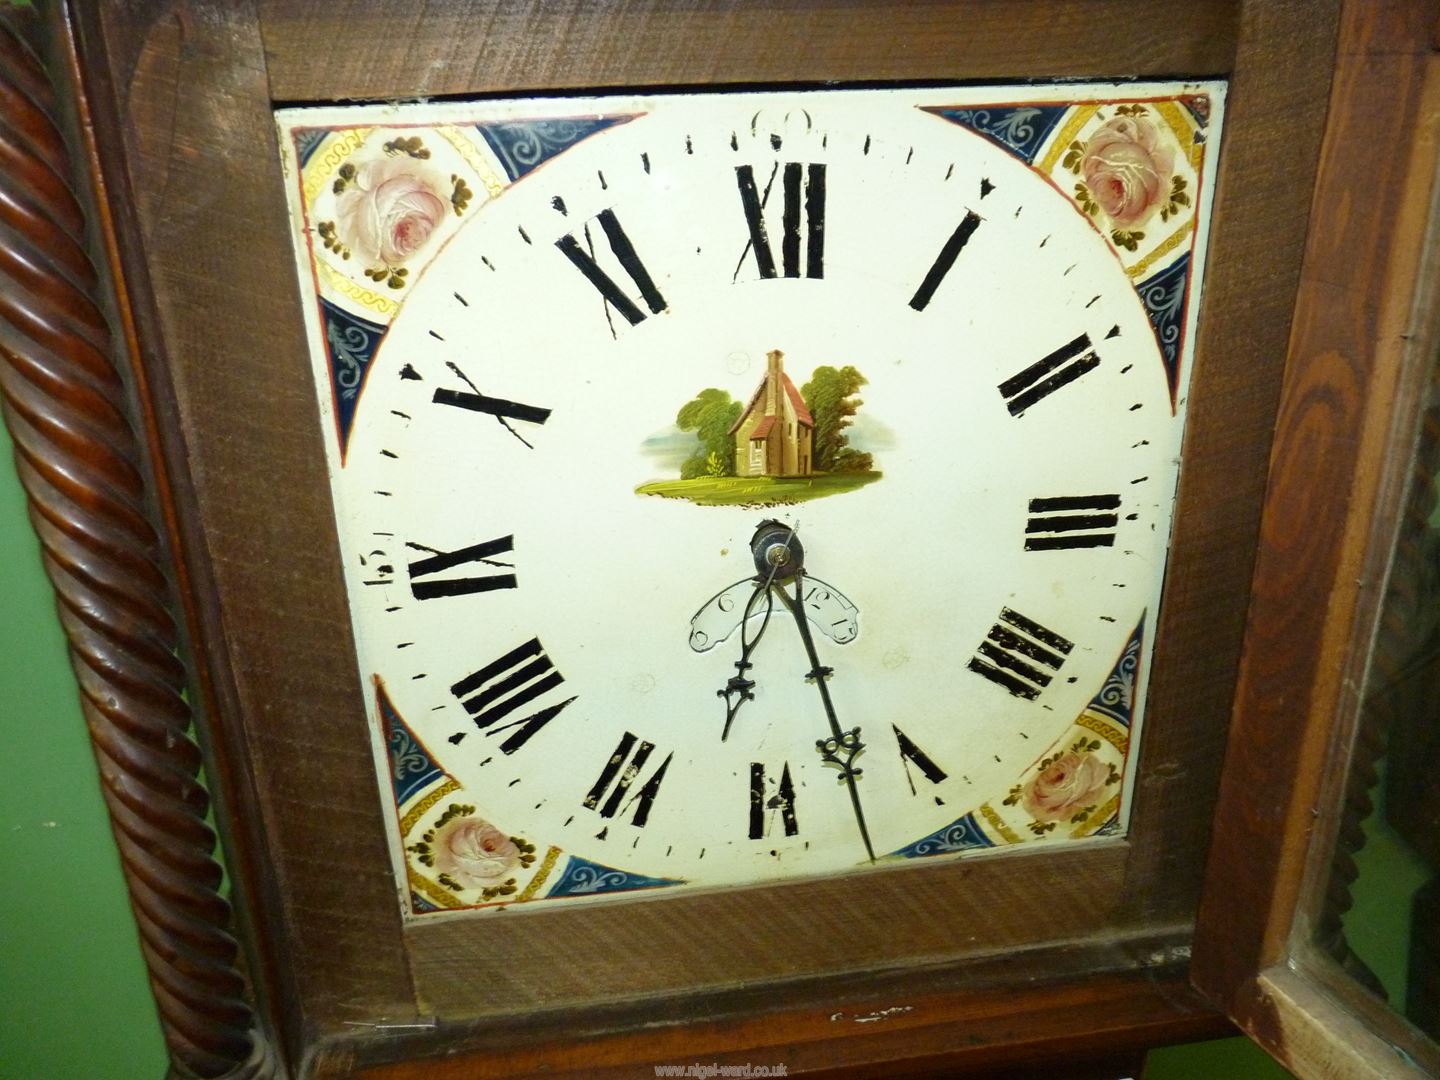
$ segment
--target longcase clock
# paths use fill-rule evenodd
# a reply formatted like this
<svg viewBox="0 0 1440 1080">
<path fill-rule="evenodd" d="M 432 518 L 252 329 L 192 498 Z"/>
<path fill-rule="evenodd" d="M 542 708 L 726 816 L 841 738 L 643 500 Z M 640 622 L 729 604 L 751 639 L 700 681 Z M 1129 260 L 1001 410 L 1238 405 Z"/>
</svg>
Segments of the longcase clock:
<svg viewBox="0 0 1440 1080">
<path fill-rule="evenodd" d="M 1424 21 L 1414 5 L 1070 3 L 745 6 L 458 3 L 418 12 L 275 2 L 65 6 L 5 21 L 5 141 L 3 399 L 65 619 L 176 1069 L 195 1075 L 631 1075 L 673 1061 L 783 1062 L 790 1073 L 991 1075 L 1032 1065 L 1118 1075 L 1148 1046 L 1224 1031 L 1223 1007 L 1294 1068 L 1327 1058 L 1289 1013 L 1278 1028 L 1247 994 L 1274 992 L 1302 857 L 1273 822 L 1303 820 L 1324 757 L 1351 729 L 1324 676 L 1369 639 L 1350 568 L 1382 565 L 1395 505 L 1375 463 L 1404 457 L 1419 413 L 1419 360 L 1394 342 L 1430 339 L 1426 294 L 1416 292 L 1432 170 Z M 1293 773 L 1258 793 L 1274 731 L 1307 718 Z M 1278 656 L 1310 704 L 1277 717 L 1265 674 Z M 222 897 L 198 772 L 203 759 L 233 887 Z M 1313 611 L 1325 636 L 1288 635 L 1277 596 Z M 1252 904 L 1228 935 L 1219 913 L 1232 893 Z M 1313 420 L 1314 395 L 1355 408 Z M 1322 894 L 1323 839 L 1305 880 Z"/>
</svg>

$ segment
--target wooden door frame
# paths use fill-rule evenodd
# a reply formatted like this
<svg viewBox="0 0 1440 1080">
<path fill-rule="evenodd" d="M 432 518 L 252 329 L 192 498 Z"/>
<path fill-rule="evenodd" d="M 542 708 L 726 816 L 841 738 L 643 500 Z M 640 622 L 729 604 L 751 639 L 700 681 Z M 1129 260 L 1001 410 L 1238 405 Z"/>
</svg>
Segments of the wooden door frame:
<svg viewBox="0 0 1440 1080">
<path fill-rule="evenodd" d="M 1370 763 L 1356 760 L 1361 692 L 1437 348 L 1440 225 L 1437 221 L 1437 153 L 1440 149 L 1440 73 L 1435 6 L 1401 0 L 1347 0 L 1306 256 L 1292 329 L 1240 674 L 1192 967 L 1194 982 L 1269 1052 L 1298 1075 L 1355 1078 L 1435 1075 L 1437 1054 L 1354 980 L 1316 939 L 1316 929 L 1348 908 L 1354 842 L 1336 842 L 1369 809 L 1364 781 L 1349 782 L 1353 764 L 1364 774 Z"/>
</svg>

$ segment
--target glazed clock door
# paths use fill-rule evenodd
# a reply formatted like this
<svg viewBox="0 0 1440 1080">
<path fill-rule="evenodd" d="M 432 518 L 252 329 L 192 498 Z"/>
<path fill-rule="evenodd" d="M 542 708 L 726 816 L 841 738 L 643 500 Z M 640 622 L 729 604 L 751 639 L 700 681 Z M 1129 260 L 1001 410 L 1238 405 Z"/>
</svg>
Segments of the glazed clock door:
<svg viewBox="0 0 1440 1080">
<path fill-rule="evenodd" d="M 373 716 L 377 779 L 393 820 L 392 851 L 408 915 L 546 907 L 880 868 L 912 861 L 1123 838 L 1175 496 L 1223 86 L 1211 83 L 671 94 L 285 110 L 279 113 L 302 283 L 312 302 L 311 339 L 359 659 Z"/>
<path fill-rule="evenodd" d="M 1309 250 L 1297 303 L 1235 709 L 1192 965 L 1193 981 L 1280 1062 L 1301 1078 L 1419 1078 L 1440 1075 L 1440 1024 L 1434 906 L 1440 815 L 1424 795 L 1432 767 L 1436 709 L 1436 482 L 1440 467 L 1440 306 L 1435 287 L 1440 228 L 1434 201 L 1440 156 L 1440 69 L 1433 46 L 1433 14 L 1409 4 L 1347 4 L 1315 200 L 1318 207 L 1365 206 L 1360 213 L 1323 215 Z M 1327 252 L 1349 253 L 1338 274 Z"/>
</svg>

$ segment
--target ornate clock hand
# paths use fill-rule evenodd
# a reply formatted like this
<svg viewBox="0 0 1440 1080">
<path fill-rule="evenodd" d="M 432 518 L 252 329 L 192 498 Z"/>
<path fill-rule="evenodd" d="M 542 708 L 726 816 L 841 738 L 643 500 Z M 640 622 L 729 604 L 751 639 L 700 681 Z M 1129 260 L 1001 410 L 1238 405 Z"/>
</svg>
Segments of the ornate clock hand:
<svg viewBox="0 0 1440 1080">
<path fill-rule="evenodd" d="M 783 569 L 795 558 L 796 566 L 802 549 L 795 537 L 796 526 L 786 526 L 776 521 L 765 521 L 761 525 L 752 539 L 752 548 L 758 573 L 754 580 L 756 584 L 743 612 L 740 625 L 742 648 L 741 657 L 735 664 L 737 672 L 717 694 L 726 701 L 726 717 L 721 740 L 726 740 L 733 721 L 743 703 L 754 698 L 754 681 L 745 676 L 753 665 L 749 660 L 768 626 L 773 608 L 772 587 Z M 749 636 L 749 624 L 763 595 L 765 604 L 764 615 L 753 637 Z"/>
<path fill-rule="evenodd" d="M 833 672 L 832 668 L 821 665 L 815 644 L 801 600 L 804 573 L 801 567 L 795 573 L 796 595 L 793 601 L 781 584 L 775 588 L 782 602 L 794 617 L 811 666 L 807 679 L 816 683 L 832 734 L 830 738 L 817 740 L 816 745 L 823 760 L 838 767 L 841 781 L 847 785 L 859 830 L 870 861 L 876 860 L 869 834 L 857 785 L 863 770 L 854 767 L 854 761 L 864 749 L 858 726 L 844 732 L 840 727 L 827 683 Z"/>
<path fill-rule="evenodd" d="M 770 580 L 761 581 L 757 575 L 755 587 L 742 615 L 741 626 L 741 655 L 734 665 L 737 672 L 717 694 L 726 701 L 726 716 L 722 734 L 722 741 L 726 740 L 733 721 L 743 703 L 754 698 L 754 681 L 746 677 L 746 673 L 753 665 L 749 660 L 768 626 L 773 608 L 773 599 L 770 589 Z M 749 636 L 750 622 L 763 595 L 765 604 L 764 615 L 753 637 Z"/>
</svg>

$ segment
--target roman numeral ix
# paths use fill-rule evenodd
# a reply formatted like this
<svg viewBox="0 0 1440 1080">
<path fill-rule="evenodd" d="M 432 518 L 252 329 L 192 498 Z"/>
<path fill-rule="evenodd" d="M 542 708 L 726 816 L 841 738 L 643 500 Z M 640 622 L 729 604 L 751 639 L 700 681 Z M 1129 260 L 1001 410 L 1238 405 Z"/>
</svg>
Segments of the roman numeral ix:
<svg viewBox="0 0 1440 1080">
<path fill-rule="evenodd" d="M 551 413 L 550 409 L 528 405 L 475 393 L 437 387 L 433 395 L 433 402 L 491 415 L 504 419 L 514 419 L 543 426 Z"/>
<path fill-rule="evenodd" d="M 1088 334 L 1082 334 L 1000 384 L 998 388 L 1012 416 L 1019 417 L 1029 408 L 1053 393 L 1098 367 L 1101 359 L 1092 347 Z"/>
<path fill-rule="evenodd" d="M 573 233 L 563 236 L 555 242 L 556 246 L 599 292 L 606 302 L 622 315 L 630 325 L 637 325 L 647 317 L 636 303 L 598 263 L 593 255 L 593 242 L 589 223 L 583 228 L 584 246 Z M 597 218 L 611 251 L 652 314 L 666 310 L 667 305 L 612 209 L 605 209 Z"/>
<path fill-rule="evenodd" d="M 596 810 L 602 818 L 611 819 L 625 811 L 633 811 L 631 821 L 634 826 L 643 827 L 647 822 L 654 802 L 673 756 L 668 754 L 646 780 L 643 776 L 644 770 L 655 750 L 655 745 L 626 731 L 582 803 L 587 809 Z"/>
<path fill-rule="evenodd" d="M 504 754 L 513 754 L 575 700 L 575 696 L 544 706 L 518 720 L 508 720 L 512 713 L 522 710 L 561 685 L 565 680 L 554 667 L 537 638 L 532 639 L 455 683 L 450 689 L 474 720 L 476 726 L 490 736 L 512 732 L 499 747 Z M 459 743 L 462 733 L 449 739 L 453 743 Z"/>
<path fill-rule="evenodd" d="M 999 618 L 977 650 L 977 655 L 968 661 L 968 668 L 1016 696 L 1034 700 L 1057 672 L 1074 646 L 1069 640 L 1009 608 L 1002 608 Z"/>
<path fill-rule="evenodd" d="M 787 762 L 783 767 L 774 794 L 770 794 L 763 763 L 752 762 L 750 770 L 750 793 L 749 838 L 762 839 L 767 835 L 776 810 L 781 815 L 785 836 L 794 836 L 799 832 L 795 808 L 795 790 Z"/>
<path fill-rule="evenodd" d="M 801 225 L 804 218 L 805 278 L 823 278 L 826 181 L 826 164 L 789 162 L 782 166 L 776 162 L 762 195 L 758 189 L 752 164 L 736 166 L 737 182 L 743 210 L 749 230 L 749 241 L 736 269 L 736 277 L 747 254 L 753 250 L 760 278 L 771 279 L 777 277 L 775 258 L 763 212 L 767 205 L 777 170 L 781 172 L 783 210 L 782 214 L 781 269 L 785 278 L 799 278 L 801 274 Z"/>
<path fill-rule="evenodd" d="M 1119 520 L 1117 512 L 1121 501 L 1117 494 L 1036 498 L 1029 500 L 1029 517 L 1026 524 L 1024 545 L 1025 551 L 1110 547 L 1114 545 Z"/>
<path fill-rule="evenodd" d="M 533 450 L 533 445 L 527 440 L 510 424 L 511 419 L 542 426 L 552 413 L 550 409 L 483 395 L 466 374 L 453 362 L 447 361 L 445 365 L 470 388 L 469 392 L 437 387 L 432 396 L 432 402 L 492 416 L 520 442 Z"/>
<path fill-rule="evenodd" d="M 407 542 L 408 549 L 431 553 L 408 564 L 412 592 L 416 599 L 423 600 L 503 589 L 516 589 L 517 581 L 514 572 L 503 572 L 474 577 L 440 577 L 444 571 L 472 563 L 513 570 L 512 563 L 494 560 L 494 556 L 513 551 L 513 536 L 505 536 L 446 553 L 414 542 Z"/>
</svg>

